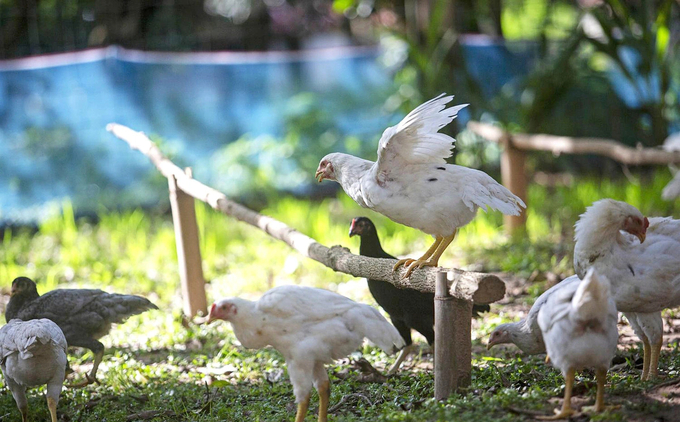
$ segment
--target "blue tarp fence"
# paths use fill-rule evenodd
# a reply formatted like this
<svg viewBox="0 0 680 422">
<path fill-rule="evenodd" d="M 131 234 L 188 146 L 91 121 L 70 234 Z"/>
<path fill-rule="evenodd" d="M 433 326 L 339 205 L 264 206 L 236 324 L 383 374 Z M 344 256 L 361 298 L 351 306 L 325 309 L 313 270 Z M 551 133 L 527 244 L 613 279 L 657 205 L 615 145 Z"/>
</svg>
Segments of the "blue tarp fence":
<svg viewBox="0 0 680 422">
<path fill-rule="evenodd" d="M 321 112 L 338 137 L 354 136 L 375 151 L 375 142 L 384 128 L 401 117 L 385 111 L 384 103 L 394 90 L 391 71 L 381 64 L 379 48 L 368 47 L 341 47 L 293 52 L 242 53 L 158 53 L 127 50 L 117 47 L 83 51 L 0 62 L 0 223 L 22 224 L 39 221 L 57 210 L 65 199 L 71 200 L 78 212 L 98 212 L 104 209 L 153 205 L 167 202 L 166 183 L 144 157 L 104 130 L 108 123 L 116 122 L 159 138 L 164 149 L 179 165 L 192 166 L 196 178 L 228 193 L 237 192 L 241 180 L 215 158 L 225 157 L 224 147 L 242 137 L 274 139 L 284 137 L 292 124 L 305 125 L 305 115 Z M 535 55 L 534 48 L 509 49 L 504 45 L 472 40 L 465 46 L 466 64 L 488 93 L 495 92 L 506 83 L 529 72 Z M 296 165 L 274 155 L 267 159 L 275 164 L 291 167 Z M 291 178 L 293 185 L 314 182 L 312 174 L 305 180 Z"/>
</svg>

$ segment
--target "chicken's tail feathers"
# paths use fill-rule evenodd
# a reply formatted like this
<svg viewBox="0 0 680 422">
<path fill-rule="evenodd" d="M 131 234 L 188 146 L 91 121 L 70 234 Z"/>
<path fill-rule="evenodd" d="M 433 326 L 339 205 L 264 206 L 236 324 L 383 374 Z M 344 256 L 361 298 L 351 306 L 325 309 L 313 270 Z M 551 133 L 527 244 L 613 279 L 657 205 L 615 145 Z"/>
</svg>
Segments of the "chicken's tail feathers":
<svg viewBox="0 0 680 422">
<path fill-rule="evenodd" d="M 609 281 L 605 276 L 597 274 L 593 268 L 590 268 L 579 285 L 572 299 L 572 306 L 578 319 L 585 321 L 605 318 L 608 312 L 609 292 Z"/>
<path fill-rule="evenodd" d="M 379 347 L 384 351 L 389 354 L 393 353 L 405 347 L 406 343 L 395 327 L 384 318 L 377 309 L 367 305 L 362 305 L 362 310 L 359 322 L 363 331 L 363 336 Z"/>
<path fill-rule="evenodd" d="M 108 310 L 108 318 L 110 323 L 122 323 L 130 317 L 144 312 L 149 310 L 158 309 L 158 307 L 146 298 L 134 295 L 110 294 L 104 299 L 104 303 Z"/>
<path fill-rule="evenodd" d="M 523 200 L 508 189 L 494 180 L 489 176 L 482 172 L 478 172 L 479 178 L 481 183 L 474 184 L 474 191 L 470 192 L 468 201 L 476 205 L 485 211 L 489 208 L 495 209 L 506 215 L 511 215 L 518 216 L 526 206 Z M 472 209 L 472 204 L 467 205 Z"/>
</svg>

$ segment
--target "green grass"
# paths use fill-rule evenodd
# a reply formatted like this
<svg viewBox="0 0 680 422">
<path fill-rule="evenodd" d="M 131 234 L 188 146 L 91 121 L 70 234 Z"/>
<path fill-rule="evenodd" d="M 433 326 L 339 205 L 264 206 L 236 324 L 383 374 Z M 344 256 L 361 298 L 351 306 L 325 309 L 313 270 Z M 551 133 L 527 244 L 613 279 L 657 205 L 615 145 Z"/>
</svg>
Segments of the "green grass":
<svg viewBox="0 0 680 422">
<path fill-rule="evenodd" d="M 35 278 L 41 292 L 64 286 L 92 287 L 147 296 L 162 308 L 128 320 L 102 339 L 108 348 L 99 374 L 102 384 L 79 390 L 64 389 L 58 411 L 66 421 L 124 421 L 132 414 L 145 411 L 170 411 L 154 420 L 209 421 L 290 421 L 294 414 L 292 387 L 288 382 L 282 357 L 274 349 L 247 350 L 238 345 L 228 324 L 216 323 L 209 326 L 183 325 L 172 218 L 138 211 L 103 213 L 97 225 L 75 220 L 73 211 L 66 203 L 61 216 L 42 223 L 36 233 L 28 230 L 6 231 L 0 251 L 0 274 L 3 294 L 8 295 L 11 280 L 20 274 Z M 433 377 L 430 370 L 404 370 L 384 384 L 359 383 L 354 369 L 344 381 L 332 375 L 331 407 L 345 398 L 345 402 L 330 418 L 336 421 L 516 421 L 528 419 L 512 409 L 532 409 L 548 413 L 558 404 L 547 401 L 562 394 L 563 380 L 559 373 L 545 364 L 540 357 L 524 357 L 504 349 L 481 353 L 490 329 L 508 318 L 491 312 L 475 325 L 473 379 L 471 388 L 441 404 L 433 400 Z M 654 177 L 642 178 L 638 184 L 625 181 L 579 180 L 569 187 L 547 188 L 532 184 L 529 193 L 528 236 L 508 239 L 501 229 L 502 216 L 497 212 L 481 213 L 463 229 L 440 263 L 487 271 L 503 271 L 540 281 L 548 271 L 565 276 L 571 274 L 573 223 L 590 203 L 605 196 L 625 200 L 651 215 L 679 215 L 676 206 L 659 200 L 659 192 L 670 177 L 661 169 Z M 232 295 L 256 297 L 273 286 L 292 283 L 327 288 L 372 304 L 364 281 L 336 273 L 293 252 L 290 248 L 257 230 L 198 204 L 197 212 L 204 269 L 209 300 Z M 376 222 L 385 249 L 395 255 L 415 254 L 428 248 L 431 238 L 357 206 L 341 192 L 338 197 L 317 202 L 283 198 L 263 211 L 327 245 L 342 244 L 357 253 L 359 240 L 347 238 L 350 218 L 364 214 Z M 633 400 L 648 384 L 640 384 L 632 364 L 639 351 L 633 348 L 622 355 L 630 364 L 610 376 L 609 394 L 624 408 L 592 420 L 623 421 L 631 414 L 644 414 L 664 410 L 664 405 Z M 49 419 L 41 388 L 30 393 L 31 420 Z M 17 420 L 20 415 L 6 387 L 0 397 L 0 420 Z M 392 360 L 374 347 L 365 346 L 363 355 L 380 369 Z M 93 357 L 90 352 L 78 350 L 69 358 L 79 373 L 85 370 Z M 672 376 L 680 367 L 680 357 L 674 352 L 663 356 L 662 366 Z M 588 373 L 578 381 L 585 385 L 580 394 L 592 399 L 595 387 Z M 529 295 L 518 300 L 530 302 L 543 291 L 544 282 L 528 285 Z M 345 359 L 328 368 L 331 373 L 351 367 Z"/>
</svg>

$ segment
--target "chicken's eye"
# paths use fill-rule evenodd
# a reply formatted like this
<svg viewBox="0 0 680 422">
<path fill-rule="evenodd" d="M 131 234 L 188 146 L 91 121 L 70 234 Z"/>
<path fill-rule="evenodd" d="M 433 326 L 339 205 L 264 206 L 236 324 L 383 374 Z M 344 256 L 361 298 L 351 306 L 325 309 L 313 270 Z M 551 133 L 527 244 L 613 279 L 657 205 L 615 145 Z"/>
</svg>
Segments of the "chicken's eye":
<svg viewBox="0 0 680 422">
<path fill-rule="evenodd" d="M 227 308 L 227 306 L 228 305 L 225 304 L 221 305 L 221 309 L 224 310 L 228 309 Z"/>
</svg>

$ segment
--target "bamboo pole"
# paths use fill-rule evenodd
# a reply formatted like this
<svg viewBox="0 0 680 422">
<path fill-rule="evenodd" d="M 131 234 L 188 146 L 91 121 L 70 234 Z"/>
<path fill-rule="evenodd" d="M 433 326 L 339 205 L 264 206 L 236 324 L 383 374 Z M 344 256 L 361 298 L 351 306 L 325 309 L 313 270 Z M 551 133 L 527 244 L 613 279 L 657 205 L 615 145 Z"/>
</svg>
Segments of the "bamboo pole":
<svg viewBox="0 0 680 422">
<path fill-rule="evenodd" d="M 403 269 L 395 273 L 392 269 L 397 260 L 364 257 L 351 254 L 347 248 L 336 246 L 329 248 L 275 219 L 255 212 L 227 198 L 224 194 L 189 177 L 177 166 L 165 157 L 154 143 L 143 133 L 118 124 L 107 124 L 107 130 L 147 156 L 162 174 L 168 178 L 174 177 L 178 188 L 189 195 L 208 204 L 213 208 L 225 214 L 263 230 L 275 239 L 281 240 L 300 253 L 334 270 L 355 276 L 385 281 L 402 288 L 411 288 L 425 292 L 434 292 L 435 278 L 440 268 L 427 267 L 415 270 L 409 278 L 402 278 Z M 449 271 L 452 275 L 448 283 L 451 296 L 481 304 L 488 304 L 503 299 L 505 292 L 505 284 L 497 275 L 453 269 Z"/>
<path fill-rule="evenodd" d="M 207 310 L 207 303 L 199 242 L 198 230 L 195 211 L 195 199 L 184 192 L 178 187 L 175 176 L 168 178 L 170 199 L 172 212 L 182 293 L 184 314 L 192 317 L 201 312 L 205 315 Z M 186 169 L 187 176 L 191 177 L 191 169 Z"/>
</svg>

